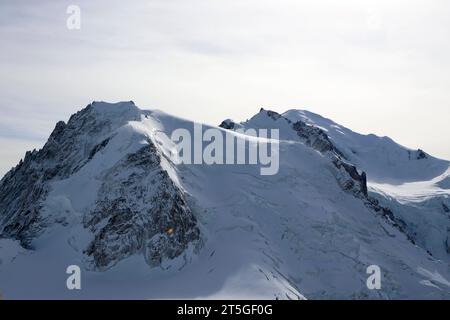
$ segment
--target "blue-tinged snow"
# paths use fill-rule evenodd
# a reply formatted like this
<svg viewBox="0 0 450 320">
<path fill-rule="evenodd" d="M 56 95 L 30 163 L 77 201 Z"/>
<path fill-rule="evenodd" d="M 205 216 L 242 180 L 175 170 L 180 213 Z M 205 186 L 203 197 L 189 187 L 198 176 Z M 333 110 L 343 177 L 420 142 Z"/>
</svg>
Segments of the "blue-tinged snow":
<svg viewBox="0 0 450 320">
<path fill-rule="evenodd" d="M 45 204 L 45 213 L 56 218 L 61 215 L 70 215 L 68 226 L 56 225 L 33 242 L 35 250 L 24 250 L 16 241 L 0 239 L 0 291 L 5 299 L 24 298 L 123 298 L 127 299 L 206 298 L 318 299 L 323 298 L 365 299 L 450 298 L 450 275 L 448 255 L 436 248 L 442 234 L 429 231 L 446 222 L 443 215 L 428 209 L 436 204 L 425 202 L 440 196 L 448 200 L 445 185 L 448 174 L 448 162 L 432 158 L 408 161 L 408 151 L 387 138 L 360 135 L 319 116 L 304 111 L 290 110 L 283 115 L 293 121 L 300 119 L 324 129 L 336 145 L 362 170 L 367 171 L 370 191 L 389 204 L 395 204 L 394 211 L 407 217 L 410 207 L 416 208 L 409 220 L 413 223 L 430 224 L 423 232 L 423 243 L 413 244 L 405 235 L 379 215 L 367 208 L 361 200 L 342 190 L 337 181 L 330 160 L 301 142 L 287 122 L 282 119 L 275 120 L 260 113 L 242 127 L 280 128 L 280 172 L 273 176 L 261 176 L 257 165 L 175 165 L 169 161 L 169 153 L 173 146 L 169 138 L 174 129 L 184 128 L 192 132 L 193 122 L 156 111 L 142 111 L 130 103 L 113 104 L 97 103 L 95 107 L 100 117 L 114 118 L 114 139 L 80 171 L 55 185 Z M 88 271 L 84 266 L 83 249 L 90 235 L 80 224 L 81 215 L 91 206 L 104 172 L 125 154 L 136 151 L 149 138 L 166 157 L 161 164 L 175 183 L 186 192 L 189 204 L 198 220 L 204 244 L 199 253 L 189 250 L 177 259 L 165 262 L 160 268 L 150 268 L 141 256 L 131 256 L 107 271 L 99 272 Z M 82 266 L 82 289 L 70 291 L 66 287 L 66 267 L 73 264 Z M 379 265 L 382 272 L 382 290 L 369 290 L 366 286 L 366 268 L 370 265 Z M 426 252 L 428 246 L 437 251 L 436 258 Z M 239 139 L 246 138 L 241 134 L 231 133 Z"/>
</svg>

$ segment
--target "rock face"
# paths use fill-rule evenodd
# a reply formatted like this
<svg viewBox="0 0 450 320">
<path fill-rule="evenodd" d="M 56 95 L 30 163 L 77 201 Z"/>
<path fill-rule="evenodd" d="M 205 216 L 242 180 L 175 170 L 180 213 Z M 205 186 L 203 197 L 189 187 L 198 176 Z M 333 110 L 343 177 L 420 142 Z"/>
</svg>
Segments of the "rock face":
<svg viewBox="0 0 450 320">
<path fill-rule="evenodd" d="M 321 152 L 326 152 L 331 151 L 341 155 L 341 153 L 334 146 L 325 132 L 319 128 L 311 126 L 307 124 L 302 121 L 298 121 L 292 124 L 292 128 L 296 131 L 299 137 L 304 140 L 306 144 Z"/>
<path fill-rule="evenodd" d="M 17 166 L 4 176 L 0 183 L 0 236 L 4 238 L 13 238 L 21 241 L 23 246 L 28 246 L 32 237 L 40 231 L 42 222 L 39 215 L 41 207 L 40 203 L 48 191 L 48 175 L 38 163 L 44 157 L 41 153 L 31 152 L 27 152 L 25 158 Z"/>
<path fill-rule="evenodd" d="M 352 190 L 356 187 L 356 193 L 361 193 L 364 197 L 368 197 L 367 182 L 366 172 L 359 174 L 358 171 L 354 165 L 350 164 L 338 157 L 333 157 L 333 164 L 339 169 L 344 169 L 346 173 L 350 176 L 351 179 L 340 180 L 341 184 L 345 190 Z"/>
<path fill-rule="evenodd" d="M 196 226 L 196 220 L 188 206 L 181 191 L 176 187 L 166 172 L 160 168 L 160 159 L 153 144 L 147 145 L 134 154 L 129 155 L 105 173 L 105 178 L 100 188 L 95 208 L 84 217 L 84 226 L 93 233 L 94 239 L 89 245 L 85 252 L 89 258 L 90 264 L 95 270 L 103 270 L 109 268 L 122 259 L 137 253 L 142 253 L 150 266 L 158 266 L 165 258 L 172 259 L 183 253 L 190 243 L 199 239 L 199 231 Z M 120 175 L 125 171 L 128 175 Z"/>
<path fill-rule="evenodd" d="M 90 268 L 98 270 L 107 269 L 126 257 L 135 254 L 143 254 L 149 265 L 157 266 L 165 259 L 172 259 L 183 253 L 189 245 L 197 242 L 201 238 L 195 218 L 186 202 L 184 193 L 171 179 L 161 165 L 161 156 L 151 140 L 147 139 L 137 151 L 129 153 L 124 148 L 106 157 L 106 161 L 112 161 L 112 165 L 98 168 L 98 176 L 93 180 L 101 182 L 93 205 L 87 205 L 79 214 L 85 228 L 91 232 L 93 239 L 84 250 Z M 47 214 L 44 209 L 50 193 L 55 190 L 55 183 L 72 178 L 106 149 L 116 136 L 128 132 L 124 129 L 130 122 L 140 120 L 143 112 L 131 102 L 105 106 L 101 103 L 93 103 L 71 117 L 67 124 L 58 122 L 48 141 L 40 151 L 27 152 L 25 158 L 0 181 L 0 238 L 10 238 L 19 240 L 24 247 L 33 248 L 32 241 L 54 224 L 68 225 L 69 216 Z M 110 159 L 117 157 L 116 163 Z M 122 140 L 127 141 L 125 136 Z"/>
</svg>

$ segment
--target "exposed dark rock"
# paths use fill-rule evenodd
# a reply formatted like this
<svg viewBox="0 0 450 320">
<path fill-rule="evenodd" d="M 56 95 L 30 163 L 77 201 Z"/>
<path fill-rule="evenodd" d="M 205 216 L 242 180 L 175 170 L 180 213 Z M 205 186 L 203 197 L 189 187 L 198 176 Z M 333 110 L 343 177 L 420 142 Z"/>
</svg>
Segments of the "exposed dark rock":
<svg viewBox="0 0 450 320">
<path fill-rule="evenodd" d="M 415 239 L 415 234 L 413 234 L 408 230 L 407 225 L 404 221 L 396 216 L 391 209 L 384 207 L 380 205 L 378 200 L 368 196 L 364 201 L 367 206 L 383 216 L 392 226 L 396 227 L 399 231 L 403 233 L 411 243 L 416 244 Z"/>
<path fill-rule="evenodd" d="M 88 160 L 91 160 L 95 155 L 95 154 L 101 150 L 107 145 L 111 138 L 110 137 L 104 140 L 93 148 L 89 155 Z"/>
<path fill-rule="evenodd" d="M 444 212 L 449 213 L 450 211 L 450 210 L 446 204 L 444 203 L 442 203 L 442 205 Z"/>
<path fill-rule="evenodd" d="M 218 126 L 225 129 L 231 130 L 235 129 L 236 125 L 236 123 L 229 119 L 225 120 Z"/>
<path fill-rule="evenodd" d="M 413 151 L 413 152 L 409 150 L 407 151 L 408 153 L 408 159 L 411 160 L 416 160 L 427 159 L 428 157 L 426 153 L 423 150 L 419 149 L 417 151 Z"/>
<path fill-rule="evenodd" d="M 30 241 L 34 234 L 41 230 L 39 212 L 41 208 L 40 202 L 44 198 L 48 191 L 48 187 L 45 182 L 48 176 L 48 171 L 44 171 L 42 167 L 36 165 L 35 161 L 36 153 L 27 152 L 25 158 L 0 181 L 0 237 L 5 238 L 13 238 L 19 240 L 24 247 L 29 247 Z"/>
<path fill-rule="evenodd" d="M 297 132 L 298 136 L 308 145 L 322 153 L 329 152 L 333 152 L 345 159 L 346 158 L 341 151 L 336 148 L 331 141 L 326 133 L 321 129 L 317 127 L 309 125 L 302 121 L 298 121 L 292 124 L 293 129 Z"/>
<path fill-rule="evenodd" d="M 160 166 L 160 158 L 154 146 L 150 144 L 116 165 L 109 171 L 100 190 L 95 210 L 85 216 L 84 224 L 94 235 L 94 239 L 89 245 L 85 252 L 93 269 L 98 270 L 108 269 L 119 261 L 133 254 L 142 254 L 150 266 L 157 266 L 165 259 L 172 259 L 183 253 L 191 243 L 199 240 L 200 232 L 196 225 L 196 219 L 187 205 L 181 190 L 177 188 L 164 170 Z M 123 171 L 130 172 L 125 177 L 118 174 Z M 170 229 L 170 234 L 166 231 Z"/>
<path fill-rule="evenodd" d="M 367 180 L 365 171 L 359 174 L 355 166 L 348 163 L 344 161 L 338 157 L 333 157 L 333 163 L 335 167 L 339 169 L 343 168 L 348 174 L 351 179 L 349 179 L 343 183 L 347 187 L 344 189 L 348 190 L 352 189 L 355 185 L 355 181 L 359 185 L 358 192 L 360 192 L 366 197 L 368 196 L 367 185 Z"/>
<path fill-rule="evenodd" d="M 426 154 L 423 150 L 419 149 L 417 151 L 417 156 L 416 158 L 417 160 L 426 159 L 428 158 Z"/>
<path fill-rule="evenodd" d="M 367 181 L 367 177 L 365 172 L 363 171 L 361 174 L 360 178 L 362 179 L 360 181 L 361 185 L 361 189 L 362 193 L 366 196 L 368 196 Z"/>
<path fill-rule="evenodd" d="M 277 120 L 282 117 L 279 113 L 273 111 L 267 110 L 269 111 L 266 111 L 268 116 L 274 120 Z"/>
<path fill-rule="evenodd" d="M 447 231 L 447 237 L 445 245 L 446 245 L 446 251 L 449 255 L 450 253 L 450 228 L 448 228 Z"/>
</svg>

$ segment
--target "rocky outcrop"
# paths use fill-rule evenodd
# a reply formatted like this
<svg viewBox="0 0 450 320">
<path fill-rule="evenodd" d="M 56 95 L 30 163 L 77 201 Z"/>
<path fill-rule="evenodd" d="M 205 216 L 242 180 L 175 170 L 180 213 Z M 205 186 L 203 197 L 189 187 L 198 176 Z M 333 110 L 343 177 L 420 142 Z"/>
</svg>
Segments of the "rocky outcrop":
<svg viewBox="0 0 450 320">
<path fill-rule="evenodd" d="M 340 181 L 341 184 L 345 190 L 352 190 L 356 187 L 356 193 L 361 193 L 364 197 L 368 197 L 367 182 L 366 172 L 359 173 L 355 166 L 345 161 L 338 157 L 333 157 L 332 161 L 335 167 L 340 170 L 343 168 L 348 175 L 348 177 Z"/>
<path fill-rule="evenodd" d="M 309 125 L 302 121 L 298 121 L 292 124 L 292 128 L 296 131 L 299 137 L 308 145 L 322 153 L 329 152 L 334 152 L 339 155 L 343 156 L 341 152 L 336 148 L 330 140 L 328 136 L 322 129 Z"/>
<path fill-rule="evenodd" d="M 218 126 L 225 129 L 232 130 L 236 128 L 236 124 L 233 120 L 229 119 L 225 119 L 227 120 L 222 121 L 222 123 Z"/>
<path fill-rule="evenodd" d="M 283 117 L 278 113 L 270 110 L 266 110 L 263 108 L 261 108 L 259 113 L 264 112 L 268 115 L 267 116 L 274 120 L 278 120 L 278 119 L 282 118 L 286 119 Z M 287 118 L 286 120 L 288 120 L 290 122 Z"/>
<path fill-rule="evenodd" d="M 41 209 L 41 202 L 45 197 L 48 192 L 48 186 L 47 182 L 51 177 L 53 171 L 57 171 L 57 168 L 52 168 L 44 169 L 37 160 L 41 155 L 35 151 L 27 153 L 25 157 L 17 166 L 4 176 L 0 183 L 0 238 L 12 238 L 20 241 L 24 247 L 29 247 L 31 239 L 43 229 L 43 222 L 39 214 Z"/>
<path fill-rule="evenodd" d="M 446 249 L 447 253 L 449 253 L 450 255 L 450 228 L 448 228 L 447 231 L 447 237 L 445 245 L 446 245 Z"/>
<path fill-rule="evenodd" d="M 417 160 L 428 159 L 428 156 L 423 150 L 419 149 L 416 151 L 412 151 L 408 150 L 408 156 L 409 160 Z"/>
<path fill-rule="evenodd" d="M 84 226 L 92 232 L 94 237 L 85 252 L 88 257 L 90 268 L 97 270 L 104 270 L 114 265 L 121 260 L 134 254 L 142 254 L 150 266 L 157 266 L 165 259 L 172 259 L 183 253 L 191 243 L 195 243 L 199 239 L 200 233 L 196 225 L 196 219 L 187 205 L 183 194 L 179 188 L 175 186 L 166 171 L 162 170 L 160 166 L 161 159 L 154 146 L 149 140 L 149 145 L 144 147 L 134 154 L 128 156 L 108 171 L 98 194 L 98 199 L 94 209 L 85 216 Z M 126 175 L 120 174 L 127 171 Z"/>
<path fill-rule="evenodd" d="M 426 154 L 423 150 L 419 149 L 417 151 L 417 158 L 416 158 L 417 160 L 426 159 L 428 158 Z"/>
</svg>

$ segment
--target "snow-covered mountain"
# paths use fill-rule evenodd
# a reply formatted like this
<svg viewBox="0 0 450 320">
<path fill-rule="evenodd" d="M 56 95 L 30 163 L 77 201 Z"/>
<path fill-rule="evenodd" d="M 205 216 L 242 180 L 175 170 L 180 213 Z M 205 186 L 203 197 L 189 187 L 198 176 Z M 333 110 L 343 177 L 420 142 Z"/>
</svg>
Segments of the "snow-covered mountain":
<svg viewBox="0 0 450 320">
<path fill-rule="evenodd" d="M 157 110 L 141 110 L 131 102 L 115 103 L 95 102 L 71 117 L 67 123 L 59 122 L 43 148 L 26 154 L 25 158 L 0 181 L 0 291 L 5 298 L 250 298 L 311 299 L 332 298 L 359 299 L 450 298 L 450 162 L 434 158 L 421 150 L 408 150 L 388 138 L 360 135 L 318 115 L 305 111 L 291 110 L 281 114 L 263 109 L 247 122 L 223 121 L 219 128 L 223 135 L 246 141 L 249 149 L 261 138 L 247 136 L 237 129 L 279 129 L 279 172 L 275 175 L 260 175 L 260 165 L 230 165 L 176 164 L 170 159 L 174 144 L 169 138 L 174 130 L 182 128 L 194 132 L 194 122 L 171 116 Z M 82 268 L 82 290 L 66 289 L 66 267 L 75 264 Z M 381 290 L 369 290 L 366 285 L 368 265 L 378 265 L 382 271 Z"/>
<path fill-rule="evenodd" d="M 322 128 L 346 158 L 368 174 L 368 188 L 371 195 L 393 211 L 396 217 L 404 222 L 407 234 L 436 257 L 448 262 L 450 257 L 450 212 L 449 208 L 450 182 L 450 161 L 437 159 L 427 154 L 422 150 L 411 150 L 399 145 L 389 138 L 372 135 L 361 135 L 350 130 L 318 115 L 307 111 L 290 110 L 282 115 L 294 121 L 299 120 L 316 127 Z"/>
</svg>

